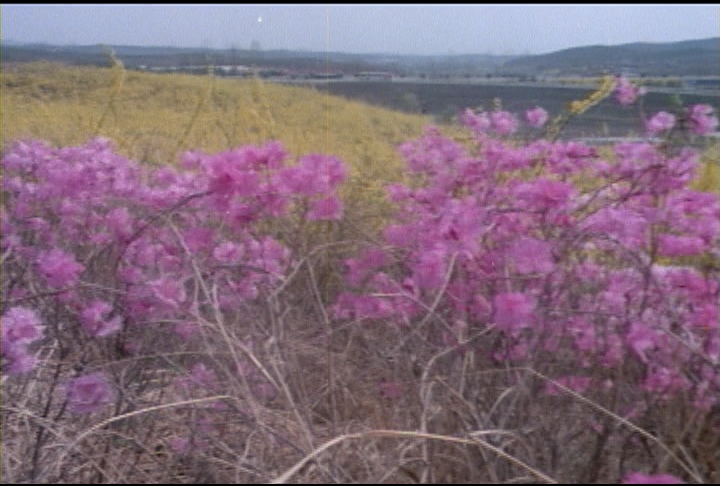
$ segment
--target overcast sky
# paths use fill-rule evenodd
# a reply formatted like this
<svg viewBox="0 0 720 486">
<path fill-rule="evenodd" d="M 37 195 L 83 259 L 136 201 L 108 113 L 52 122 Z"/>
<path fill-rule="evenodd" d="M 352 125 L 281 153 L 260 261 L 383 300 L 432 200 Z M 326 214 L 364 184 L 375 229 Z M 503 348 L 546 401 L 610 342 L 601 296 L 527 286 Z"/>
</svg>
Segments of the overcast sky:
<svg viewBox="0 0 720 486">
<path fill-rule="evenodd" d="M 270 5 L 180 5 L 176 6 L 136 5 L 6 5 L 1 6 L 2 40 L 59 44 L 103 44 L 247 49 L 254 43 L 262 49 L 284 49 L 362 53 L 428 54 L 539 54 L 572 47 L 598 44 L 611 45 L 635 42 L 668 42 L 720 36 L 720 6 L 696 5 L 659 6 L 619 5 L 572 6 L 482 5 L 393 6 L 389 5 L 316 5 L 294 6 Z"/>
</svg>

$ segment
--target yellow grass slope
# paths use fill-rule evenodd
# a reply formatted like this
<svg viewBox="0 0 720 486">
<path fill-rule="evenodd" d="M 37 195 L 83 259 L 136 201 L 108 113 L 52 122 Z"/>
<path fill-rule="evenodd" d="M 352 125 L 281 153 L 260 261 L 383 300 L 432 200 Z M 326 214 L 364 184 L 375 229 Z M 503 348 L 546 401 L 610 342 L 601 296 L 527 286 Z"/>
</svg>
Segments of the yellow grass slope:
<svg viewBox="0 0 720 486">
<path fill-rule="evenodd" d="M 255 80 L 236 80 L 194 76 L 144 73 L 125 70 L 116 60 L 112 68 L 73 68 L 47 63 L 4 65 L 2 75 L 2 146 L 17 138 L 40 138 L 58 146 L 83 144 L 96 134 L 109 137 L 116 143 L 120 152 L 131 159 L 152 164 L 174 164 L 183 151 L 197 149 L 211 153 L 247 144 L 261 144 L 270 140 L 280 140 L 292 156 L 321 152 L 339 156 L 352 167 L 352 181 L 343 192 L 357 203 L 377 200 L 387 182 L 401 177 L 402 161 L 396 151 L 397 144 L 420 135 L 423 127 L 431 122 L 430 118 L 405 114 L 371 106 L 322 93 L 322 85 L 316 88 L 282 86 Z M 718 179 L 717 146 L 705 151 L 703 168 L 694 186 L 701 190 L 717 191 L 720 186 Z"/>
<path fill-rule="evenodd" d="M 248 144 L 262 144 L 271 140 L 280 140 L 292 158 L 310 153 L 323 153 L 338 156 L 351 166 L 351 182 L 342 190 L 349 212 L 363 231 L 378 228 L 388 207 L 383 201 L 384 185 L 401 177 L 402 161 L 396 150 L 398 144 L 421 135 L 423 127 L 431 122 L 430 118 L 394 112 L 322 93 L 322 86 L 315 88 L 282 86 L 255 79 L 242 80 L 200 76 L 143 73 L 125 70 L 119 61 L 110 68 L 84 68 L 45 63 L 2 66 L 2 143 L 5 148 L 13 139 L 38 138 L 57 146 L 79 145 L 99 134 L 114 140 L 120 153 L 136 161 L 153 164 L 174 164 L 185 150 L 199 150 L 212 153 Z"/>
<path fill-rule="evenodd" d="M 172 163 L 182 151 L 192 149 L 214 152 L 246 144 L 259 144 L 272 139 L 279 139 L 293 155 L 324 151 L 339 156 L 355 167 L 373 165 L 396 168 L 400 160 L 393 147 L 398 143 L 419 135 L 423 126 L 430 122 L 427 118 L 402 114 L 323 94 L 320 89 L 281 86 L 254 80 L 234 80 L 184 75 L 163 75 L 126 71 L 118 64 L 113 68 L 72 68 L 46 63 L 2 67 L 2 138 L 4 143 L 17 138 L 40 138 L 59 146 L 83 143 L 97 134 L 114 139 L 123 154 L 136 160 L 154 163 Z"/>
</svg>

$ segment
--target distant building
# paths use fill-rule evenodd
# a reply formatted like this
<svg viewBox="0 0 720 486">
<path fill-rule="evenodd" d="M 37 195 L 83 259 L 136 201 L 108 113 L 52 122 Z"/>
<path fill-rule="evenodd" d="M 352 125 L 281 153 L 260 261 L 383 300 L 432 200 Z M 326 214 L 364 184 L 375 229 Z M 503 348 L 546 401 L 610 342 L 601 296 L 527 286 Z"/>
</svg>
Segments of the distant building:
<svg viewBox="0 0 720 486">
<path fill-rule="evenodd" d="M 689 89 L 699 89 L 720 91 L 720 77 L 684 77 L 683 82 L 684 86 Z"/>
<path fill-rule="evenodd" d="M 640 77 L 636 70 L 629 68 L 625 67 L 627 68 L 622 68 L 619 73 L 619 77 L 628 78 L 628 79 Z"/>
<path fill-rule="evenodd" d="M 343 77 L 343 73 L 312 73 L 307 76 L 309 80 L 310 79 L 342 79 Z"/>
<path fill-rule="evenodd" d="M 392 80 L 393 74 L 389 72 L 367 72 L 359 72 L 355 74 L 355 77 L 359 79 L 378 80 Z"/>
</svg>

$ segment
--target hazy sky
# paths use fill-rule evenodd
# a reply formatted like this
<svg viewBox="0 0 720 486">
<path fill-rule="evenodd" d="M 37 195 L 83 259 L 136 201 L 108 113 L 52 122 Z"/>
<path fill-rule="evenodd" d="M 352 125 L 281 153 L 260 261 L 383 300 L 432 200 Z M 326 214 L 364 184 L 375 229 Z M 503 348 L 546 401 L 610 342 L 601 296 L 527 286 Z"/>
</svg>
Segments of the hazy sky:
<svg viewBox="0 0 720 486">
<path fill-rule="evenodd" d="M 621 5 L 536 6 L 522 5 L 438 5 L 434 6 L 364 5 L 310 5 L 300 6 L 266 5 L 180 5 L 176 6 L 136 5 L 1 5 L 2 39 L 20 42 L 40 42 L 54 44 L 107 44 L 226 48 L 233 47 L 247 49 L 255 41 L 261 49 L 282 49 L 366 53 L 429 54 L 507 54 L 544 53 L 571 47 L 597 44 L 614 45 L 633 42 L 667 42 L 720 36 L 720 6 L 696 5 L 659 6 Z"/>
</svg>

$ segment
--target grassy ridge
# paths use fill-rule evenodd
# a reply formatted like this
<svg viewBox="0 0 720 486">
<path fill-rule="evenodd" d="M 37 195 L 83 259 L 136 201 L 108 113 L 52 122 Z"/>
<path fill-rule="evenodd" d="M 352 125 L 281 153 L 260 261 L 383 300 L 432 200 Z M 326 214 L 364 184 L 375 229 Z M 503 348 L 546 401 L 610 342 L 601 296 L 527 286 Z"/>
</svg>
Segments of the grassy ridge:
<svg viewBox="0 0 720 486">
<path fill-rule="evenodd" d="M 422 127 L 432 122 L 429 117 L 401 113 L 356 102 L 315 89 L 277 85 L 256 80 L 233 80 L 183 75 L 155 74 L 125 71 L 119 63 L 112 68 L 93 68 L 71 67 L 48 63 L 30 63 L 2 67 L 2 145 L 17 138 L 41 138 L 57 146 L 79 145 L 97 134 L 114 139 L 121 153 L 132 159 L 155 164 L 174 163 L 185 150 L 197 149 L 212 153 L 246 144 L 258 144 L 275 139 L 280 140 L 292 155 L 321 152 L 339 156 L 352 167 L 354 188 L 364 187 L 363 197 L 378 193 L 380 181 L 394 180 L 400 177 L 402 162 L 395 149 L 398 144 L 421 135 Z M 715 191 L 720 186 L 719 149 L 715 144 L 705 151 L 703 175 L 696 188 Z"/>
<path fill-rule="evenodd" d="M 384 184 L 401 177 L 402 161 L 395 148 L 398 144 L 421 135 L 423 127 L 432 121 L 427 117 L 400 113 L 351 101 L 315 89 L 282 86 L 255 80 L 233 80 L 185 75 L 154 74 L 127 71 L 117 61 L 112 68 L 67 67 L 50 63 L 37 63 L 3 66 L 2 87 L 2 145 L 19 138 L 39 138 L 58 146 L 79 145 L 98 135 L 112 138 L 120 153 L 134 160 L 152 164 L 177 163 L 185 150 L 199 150 L 212 153 L 248 144 L 261 144 L 271 140 L 280 140 L 292 157 L 319 152 L 338 156 L 351 166 L 350 181 L 343 189 L 348 219 L 353 221 L 353 237 L 379 227 L 388 208 L 384 201 Z M 350 237 L 342 230 L 338 236 Z"/>
<path fill-rule="evenodd" d="M 198 149 L 213 152 L 249 143 L 256 144 L 272 139 L 281 139 L 291 153 L 298 154 L 321 150 L 338 155 L 354 166 L 369 160 L 400 161 L 392 146 L 397 143 L 420 134 L 421 128 L 430 121 L 424 117 L 401 114 L 326 95 L 316 90 L 273 85 L 254 80 L 231 80 L 183 75 L 161 75 L 125 71 L 120 68 L 71 68 L 45 63 L 35 63 L 4 69 L 2 80 L 3 100 L 3 116 L 2 139 L 6 141 L 22 137 L 39 137 L 58 145 L 82 144 L 89 137 L 101 135 L 113 138 L 125 156 L 154 163 L 165 163 L 175 160 L 177 150 Z"/>
</svg>

